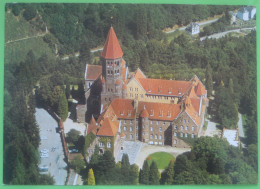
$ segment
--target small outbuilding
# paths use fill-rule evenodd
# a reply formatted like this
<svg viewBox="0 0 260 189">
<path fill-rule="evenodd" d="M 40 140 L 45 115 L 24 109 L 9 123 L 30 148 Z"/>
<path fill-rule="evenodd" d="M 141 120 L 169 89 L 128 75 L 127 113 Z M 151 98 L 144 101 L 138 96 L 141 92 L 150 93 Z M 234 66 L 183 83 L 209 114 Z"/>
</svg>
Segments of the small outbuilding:
<svg viewBox="0 0 260 189">
<path fill-rule="evenodd" d="M 186 31 L 193 35 L 201 33 L 200 32 L 200 27 L 198 23 L 196 22 L 192 22 L 188 27 L 187 25 Z"/>
</svg>

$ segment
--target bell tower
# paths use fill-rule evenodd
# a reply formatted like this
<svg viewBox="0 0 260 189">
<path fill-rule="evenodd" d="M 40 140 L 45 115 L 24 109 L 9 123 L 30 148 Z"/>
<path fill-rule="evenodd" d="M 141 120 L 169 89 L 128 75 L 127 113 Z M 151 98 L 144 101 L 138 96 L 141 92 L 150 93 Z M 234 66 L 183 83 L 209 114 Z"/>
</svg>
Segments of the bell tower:
<svg viewBox="0 0 260 189">
<path fill-rule="evenodd" d="M 106 104 L 110 102 L 115 98 L 122 98 L 122 88 L 123 84 L 122 73 L 122 61 L 123 53 L 120 45 L 116 35 L 114 31 L 113 27 L 111 27 L 108 33 L 106 41 L 103 50 L 101 54 L 102 64 L 102 77 L 104 78 L 105 82 L 103 82 L 103 89 L 101 95 L 101 102 L 102 104 Z"/>
</svg>

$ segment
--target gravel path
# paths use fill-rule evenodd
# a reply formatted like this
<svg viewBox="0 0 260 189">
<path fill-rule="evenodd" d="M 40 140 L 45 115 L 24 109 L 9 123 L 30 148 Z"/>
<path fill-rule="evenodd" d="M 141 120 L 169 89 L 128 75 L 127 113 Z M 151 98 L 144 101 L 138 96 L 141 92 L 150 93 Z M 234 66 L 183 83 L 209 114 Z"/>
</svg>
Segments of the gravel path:
<svg viewBox="0 0 260 189">
<path fill-rule="evenodd" d="M 207 136 L 214 137 L 212 136 L 216 135 L 220 137 L 221 135 L 221 131 L 216 127 L 216 123 L 213 122 L 207 119 L 204 121 L 208 121 L 208 124 L 207 129 L 204 134 L 204 136 Z"/>
<path fill-rule="evenodd" d="M 68 117 L 64 123 L 64 133 L 66 134 L 72 129 L 74 129 L 80 132 L 81 134 L 81 135 L 85 136 L 86 128 L 85 124 L 81 123 L 73 122 L 74 121 L 69 118 Z"/>
<path fill-rule="evenodd" d="M 142 168 L 143 163 L 146 158 L 151 154 L 157 152 L 167 152 L 171 154 L 176 158 L 179 155 L 183 153 L 192 150 L 189 148 L 174 148 L 170 146 L 161 146 L 149 145 L 143 142 L 142 147 L 138 155 L 137 159 L 135 163 L 136 164 L 140 167 L 138 168 Z"/>
</svg>

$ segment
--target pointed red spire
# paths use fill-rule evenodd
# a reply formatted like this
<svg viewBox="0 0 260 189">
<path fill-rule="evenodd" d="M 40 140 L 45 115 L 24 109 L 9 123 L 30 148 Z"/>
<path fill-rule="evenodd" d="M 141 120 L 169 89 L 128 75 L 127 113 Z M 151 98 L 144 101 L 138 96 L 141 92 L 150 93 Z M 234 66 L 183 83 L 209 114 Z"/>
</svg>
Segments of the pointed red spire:
<svg viewBox="0 0 260 189">
<path fill-rule="evenodd" d="M 116 35 L 114 31 L 113 27 L 111 27 L 107 36 L 107 38 L 102 52 L 101 56 L 106 59 L 114 59 L 119 58 L 123 56 L 123 53 L 120 45 Z"/>
</svg>

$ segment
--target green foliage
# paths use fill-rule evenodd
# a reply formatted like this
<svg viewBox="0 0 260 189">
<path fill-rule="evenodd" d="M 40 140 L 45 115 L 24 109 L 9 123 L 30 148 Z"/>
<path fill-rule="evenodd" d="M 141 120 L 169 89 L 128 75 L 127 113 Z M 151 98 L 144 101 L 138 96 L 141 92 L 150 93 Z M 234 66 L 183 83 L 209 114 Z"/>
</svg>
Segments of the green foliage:
<svg viewBox="0 0 260 189">
<path fill-rule="evenodd" d="M 89 169 L 87 182 L 89 186 L 90 185 L 95 185 L 95 179 L 93 169 Z"/>
<path fill-rule="evenodd" d="M 24 12 L 23 13 L 24 18 L 28 21 L 32 19 L 36 16 L 36 7 L 32 5 L 27 5 Z"/>
<path fill-rule="evenodd" d="M 88 149 L 95 139 L 96 137 L 91 131 L 85 138 L 84 153 L 85 155 L 88 154 Z M 98 149 L 97 150 L 98 152 Z M 96 153 L 96 150 L 95 151 Z"/>
<path fill-rule="evenodd" d="M 169 163 L 167 168 L 163 171 L 161 179 L 161 184 L 169 185 L 173 184 L 174 178 L 174 161 L 170 161 L 170 163 Z"/>
<path fill-rule="evenodd" d="M 157 165 L 155 161 L 153 161 L 150 166 L 149 177 L 149 184 L 152 185 L 158 185 L 159 183 L 160 177 L 160 173 L 159 173 Z"/>
<path fill-rule="evenodd" d="M 143 164 L 143 166 L 141 170 L 140 169 L 139 178 L 139 182 L 140 184 L 144 184 L 148 185 L 149 183 L 150 168 L 148 164 L 148 162 L 146 159 Z"/>
<path fill-rule="evenodd" d="M 70 163 L 71 168 L 75 169 L 77 173 L 81 173 L 79 172 L 84 168 L 85 164 L 84 159 L 83 161 L 80 155 L 77 155 Z"/>
<path fill-rule="evenodd" d="M 64 92 L 63 92 L 61 96 L 59 97 L 58 106 L 57 113 L 62 119 L 63 120 L 65 121 L 67 119 L 68 115 L 68 102 Z"/>
<path fill-rule="evenodd" d="M 72 129 L 67 133 L 66 138 L 67 142 L 70 143 L 74 143 L 75 144 L 78 140 L 80 136 L 80 131 L 74 130 L 76 129 Z"/>
</svg>

